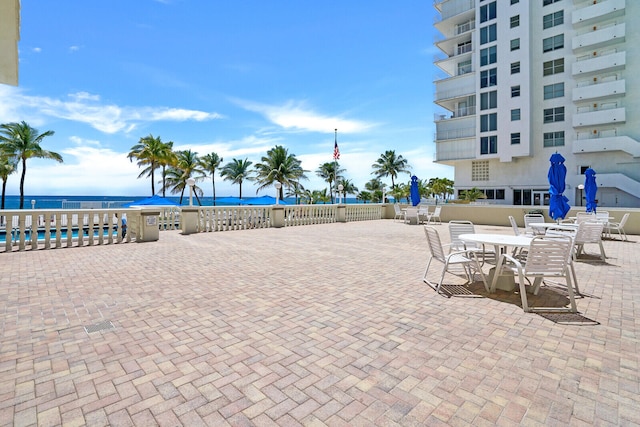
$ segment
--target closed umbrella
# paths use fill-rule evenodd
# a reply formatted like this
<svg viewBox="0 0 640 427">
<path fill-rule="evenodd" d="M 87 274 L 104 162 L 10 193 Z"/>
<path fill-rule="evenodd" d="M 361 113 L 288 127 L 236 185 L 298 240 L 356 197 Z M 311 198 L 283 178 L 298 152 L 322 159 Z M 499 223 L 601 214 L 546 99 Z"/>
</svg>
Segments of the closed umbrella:
<svg viewBox="0 0 640 427">
<path fill-rule="evenodd" d="M 548 174 L 548 178 L 550 186 L 549 193 L 550 193 L 549 214 L 551 218 L 558 221 L 565 218 L 570 209 L 568 202 L 568 198 L 563 195 L 565 188 L 565 182 L 567 170 L 564 164 L 565 159 L 560 153 L 554 153 L 550 159 L 551 165 Z"/>
<path fill-rule="evenodd" d="M 415 175 L 411 177 L 410 191 L 410 195 L 412 206 L 416 206 L 420 203 L 421 199 L 419 192 L 418 183 L 418 179 Z"/>
<path fill-rule="evenodd" d="M 593 169 L 589 168 L 585 172 L 585 182 L 584 187 L 586 202 L 586 212 L 591 212 L 595 213 L 597 205 L 596 200 L 597 186 L 595 177 L 596 173 Z"/>
</svg>

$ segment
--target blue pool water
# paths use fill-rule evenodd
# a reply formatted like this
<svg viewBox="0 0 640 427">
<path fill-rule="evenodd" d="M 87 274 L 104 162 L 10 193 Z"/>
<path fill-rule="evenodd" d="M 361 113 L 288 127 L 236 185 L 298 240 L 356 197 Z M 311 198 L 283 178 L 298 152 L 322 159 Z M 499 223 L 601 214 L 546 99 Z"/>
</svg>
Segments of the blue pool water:
<svg viewBox="0 0 640 427">
<path fill-rule="evenodd" d="M 37 240 L 44 240 L 45 236 L 45 230 L 40 228 L 37 232 Z M 0 230 L 0 244 L 4 244 L 6 241 L 6 230 Z M 10 232 L 14 241 L 18 241 L 20 236 L 18 231 L 16 230 L 12 233 Z M 71 230 L 72 238 L 78 238 L 79 229 L 75 228 Z M 60 235 L 61 239 L 64 240 L 67 238 L 67 230 L 62 228 Z M 25 230 L 25 240 L 31 240 L 31 230 Z M 52 241 L 55 238 L 56 240 L 57 232 L 54 228 L 50 232 Z M 103 237 L 108 237 L 110 232 L 108 228 L 103 231 Z M 110 230 L 114 237 L 117 235 L 117 230 Z M 94 238 L 98 238 L 100 234 L 96 231 L 94 231 Z M 83 231 L 83 236 L 88 237 L 87 231 Z"/>
</svg>

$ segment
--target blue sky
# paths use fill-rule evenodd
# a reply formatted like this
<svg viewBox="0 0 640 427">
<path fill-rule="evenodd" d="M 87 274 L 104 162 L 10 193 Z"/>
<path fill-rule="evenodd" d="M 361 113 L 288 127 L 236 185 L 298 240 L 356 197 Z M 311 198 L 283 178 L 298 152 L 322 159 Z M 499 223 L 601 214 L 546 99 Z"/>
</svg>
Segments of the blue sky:
<svg viewBox="0 0 640 427">
<path fill-rule="evenodd" d="M 327 186 L 315 173 L 321 163 L 333 161 L 334 129 L 338 129 L 341 168 L 360 190 L 371 177 L 371 165 L 387 149 L 407 158 L 414 174 L 420 178 L 453 177 L 453 168 L 434 164 L 433 81 L 437 72 L 434 68 L 434 10 L 431 1 L 331 0 L 320 2 L 293 0 L 120 0 L 100 1 L 60 0 L 53 2 L 22 0 L 19 87 L 0 85 L 0 123 L 24 120 L 41 132 L 52 129 L 56 134 L 45 139 L 42 147 L 63 154 L 65 164 L 33 159 L 27 164 L 26 195 L 150 195 L 150 178 L 137 179 L 140 169 L 126 157 L 132 146 L 149 134 L 174 142 L 174 149 L 190 149 L 201 155 L 216 152 L 227 161 L 247 158 L 255 163 L 273 146 L 282 145 L 301 160 L 309 179 L 301 183 L 308 189 L 321 189 Z M 217 196 L 238 195 L 238 187 L 216 176 Z M 7 194 L 18 194 L 19 174 L 9 177 Z M 243 196 L 256 195 L 256 189 L 247 181 L 243 186 Z M 199 185 L 211 196 L 210 180 Z M 259 194 L 275 194 L 275 190 L 263 190 Z"/>
</svg>

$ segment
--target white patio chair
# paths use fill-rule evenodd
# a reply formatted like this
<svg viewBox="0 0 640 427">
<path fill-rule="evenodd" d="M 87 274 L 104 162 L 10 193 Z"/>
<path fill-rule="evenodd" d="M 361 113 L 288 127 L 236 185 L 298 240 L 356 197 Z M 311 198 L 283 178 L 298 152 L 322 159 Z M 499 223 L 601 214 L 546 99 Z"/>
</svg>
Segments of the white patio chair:
<svg viewBox="0 0 640 427">
<path fill-rule="evenodd" d="M 404 213 L 398 203 L 394 203 L 394 220 L 404 220 Z"/>
<path fill-rule="evenodd" d="M 624 227 L 630 215 L 629 213 L 625 213 L 622 218 L 621 222 L 608 222 L 605 228 L 606 233 L 609 238 L 611 238 L 611 232 L 614 231 L 619 234 L 621 240 L 628 241 L 626 233 Z"/>
<path fill-rule="evenodd" d="M 576 223 L 587 222 L 594 222 L 595 220 L 595 214 L 590 212 L 577 212 L 576 215 Z"/>
<path fill-rule="evenodd" d="M 539 214 L 524 214 L 524 221 L 526 233 L 533 235 L 540 234 L 544 234 L 544 229 L 540 232 L 530 226 L 531 223 L 544 223 L 545 219 L 543 215 Z"/>
<path fill-rule="evenodd" d="M 605 251 L 602 242 L 602 234 L 605 224 L 601 222 L 579 222 L 574 241 L 576 248 L 574 255 L 575 260 L 584 250 L 584 244 L 598 244 L 600 249 L 601 258 L 604 262 L 606 259 Z"/>
<path fill-rule="evenodd" d="M 430 224 L 432 220 L 435 223 L 441 224 L 441 220 L 440 216 L 441 210 L 441 206 L 435 206 L 434 210 L 433 212 L 428 214 L 427 220 L 427 224 Z"/>
<path fill-rule="evenodd" d="M 418 216 L 418 208 L 409 206 L 411 207 L 407 207 L 404 211 L 404 222 L 407 223 L 411 224 L 413 223 L 418 224 L 419 219 Z"/>
<path fill-rule="evenodd" d="M 418 205 L 418 222 L 421 224 L 425 222 L 428 222 L 429 216 L 430 214 L 428 206 L 424 205 Z"/>
<path fill-rule="evenodd" d="M 434 227 L 424 226 L 425 233 L 431 255 L 424 273 L 423 281 L 439 293 L 446 273 L 449 273 L 457 276 L 461 274 L 465 275 L 467 279 L 467 284 L 474 281 L 474 273 L 479 271 L 486 291 L 489 292 L 489 287 L 483 272 L 475 254 L 471 251 L 455 251 L 447 254 L 441 242 L 438 232 Z M 433 260 L 435 260 L 443 265 L 439 280 L 435 282 L 430 281 L 427 276 Z M 458 270 L 454 270 L 457 266 Z"/>
<path fill-rule="evenodd" d="M 521 235 L 519 228 L 516 221 L 514 217 L 510 215 L 509 218 L 508 216 L 511 225 L 514 232 L 514 235 L 518 236 Z"/>
<path fill-rule="evenodd" d="M 482 265 L 486 262 L 488 258 L 493 260 L 494 264 L 496 259 L 496 253 L 492 250 L 486 250 L 483 244 L 472 242 L 464 242 L 458 237 L 463 234 L 475 234 L 475 229 L 474 225 L 471 221 L 461 220 L 453 220 L 448 222 L 448 227 L 451 241 L 450 246 L 450 252 L 457 251 L 472 251 L 477 257 L 482 259 Z"/>
<path fill-rule="evenodd" d="M 525 262 L 510 255 L 504 255 L 505 262 L 497 268 L 496 275 L 506 275 L 517 274 L 522 307 L 525 312 L 540 311 L 558 311 L 576 313 L 577 309 L 574 296 L 572 280 L 569 264 L 573 242 L 569 236 L 555 236 L 551 238 L 543 236 L 537 236 L 532 239 Z M 529 307 L 527 296 L 527 283 L 529 278 L 534 278 L 534 283 L 530 286 L 533 294 L 537 295 L 541 285 L 545 279 L 552 279 L 565 278 L 570 304 L 570 308 L 548 307 Z"/>
</svg>

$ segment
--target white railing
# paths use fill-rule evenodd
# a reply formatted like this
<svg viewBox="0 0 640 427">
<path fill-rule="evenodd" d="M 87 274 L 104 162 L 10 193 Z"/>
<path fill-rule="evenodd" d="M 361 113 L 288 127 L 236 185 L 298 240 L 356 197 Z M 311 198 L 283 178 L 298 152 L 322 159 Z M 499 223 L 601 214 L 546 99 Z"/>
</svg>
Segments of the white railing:
<svg viewBox="0 0 640 427">
<path fill-rule="evenodd" d="M 122 209 L 87 209 L 65 210 L 60 209 L 46 210 L 10 210 L 0 211 L 0 251 L 11 252 L 15 250 L 22 251 L 28 249 L 48 249 L 66 247 L 78 247 L 128 242 L 135 238 L 135 233 L 123 233 L 123 224 L 121 218 L 127 218 L 127 230 L 131 229 L 131 224 L 137 224 L 137 211 Z"/>
<path fill-rule="evenodd" d="M 198 210 L 198 223 L 197 228 L 199 232 L 242 230 L 258 228 L 268 228 L 271 224 L 271 206 L 221 206 L 219 207 L 200 207 Z"/>
<path fill-rule="evenodd" d="M 380 204 L 374 205 L 369 205 L 366 204 L 362 205 L 346 205 L 346 222 L 361 221 L 378 220 L 383 218 L 382 207 Z"/>
<path fill-rule="evenodd" d="M 318 204 L 316 205 L 289 205 L 285 206 L 285 226 L 293 226 L 308 225 L 337 222 L 337 205 L 330 205 Z"/>
</svg>

